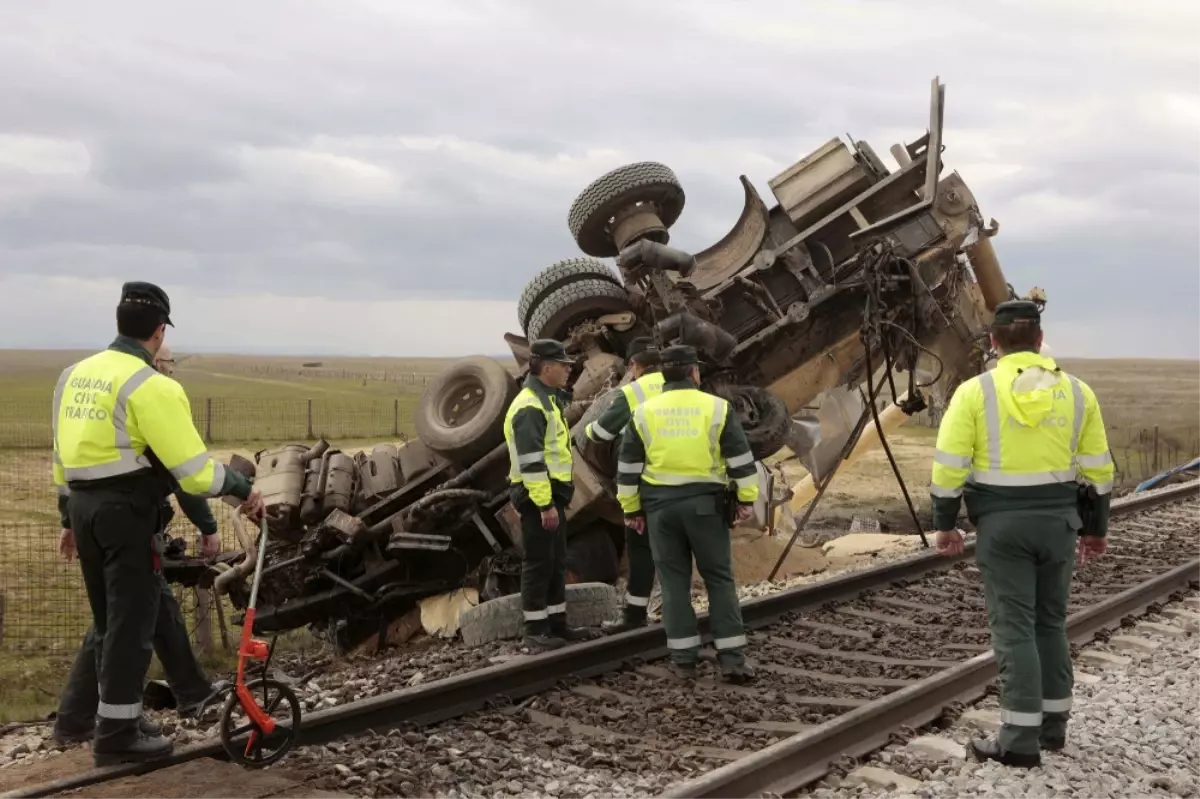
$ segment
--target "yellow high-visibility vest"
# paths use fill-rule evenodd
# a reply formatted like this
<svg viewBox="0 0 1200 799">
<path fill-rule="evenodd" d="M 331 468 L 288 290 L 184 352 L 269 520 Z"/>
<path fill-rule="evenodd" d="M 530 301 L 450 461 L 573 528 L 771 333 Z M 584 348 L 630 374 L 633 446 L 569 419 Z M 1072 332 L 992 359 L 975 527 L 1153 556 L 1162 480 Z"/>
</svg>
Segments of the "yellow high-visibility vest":
<svg viewBox="0 0 1200 799">
<path fill-rule="evenodd" d="M 700 482 L 726 484 L 725 460 L 720 455 L 720 439 L 730 406 L 724 399 L 695 389 L 680 389 L 664 393 L 640 405 L 634 413 L 634 423 L 645 447 L 646 459 L 640 478 L 651 485 L 681 485 Z"/>
<path fill-rule="evenodd" d="M 54 392 L 52 418 L 54 448 L 52 469 L 54 482 L 64 494 L 69 483 L 114 477 L 152 468 L 146 451 L 149 447 L 186 493 L 209 497 L 219 496 L 225 480 L 225 467 L 210 456 L 192 420 L 190 404 L 182 387 L 173 379 L 165 377 L 136 356 L 107 349 L 64 369 Z"/>
<path fill-rule="evenodd" d="M 503 428 L 510 461 L 509 479 L 512 484 L 524 484 L 533 502 L 541 507 L 547 507 L 551 501 L 551 479 L 569 483 L 572 478 L 573 457 L 570 444 L 569 430 L 561 409 L 553 396 L 546 397 L 545 401 L 531 388 L 526 385 L 511 404 L 506 415 Z M 529 407 L 536 408 L 546 418 L 546 432 L 540 451 L 519 453 L 513 427 L 513 420 L 517 413 Z"/>
<path fill-rule="evenodd" d="M 1006 487 L 1022 487 L 1086 481 L 1094 485 L 1098 494 L 1111 493 L 1114 471 L 1098 403 L 1093 390 L 1078 378 L 1058 370 L 1054 360 L 1033 352 L 1017 352 L 1001 358 L 994 369 L 961 384 L 949 404 L 939 429 L 931 481 L 932 496 L 952 498 L 960 496 L 966 483 Z"/>
</svg>

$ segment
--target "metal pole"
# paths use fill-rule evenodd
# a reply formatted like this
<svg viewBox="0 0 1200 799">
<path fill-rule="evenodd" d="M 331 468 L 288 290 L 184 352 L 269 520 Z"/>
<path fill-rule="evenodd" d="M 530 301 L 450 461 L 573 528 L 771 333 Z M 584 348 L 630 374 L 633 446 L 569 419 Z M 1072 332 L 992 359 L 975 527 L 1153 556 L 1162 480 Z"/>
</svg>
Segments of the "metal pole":
<svg viewBox="0 0 1200 799">
<path fill-rule="evenodd" d="M 829 472 L 820 480 L 816 494 L 809 503 L 803 516 L 796 526 L 791 538 L 780 555 L 767 580 L 773 580 L 819 503 L 821 498 L 839 469 L 857 443 L 871 413 L 869 405 L 863 411 L 855 427 Z"/>
<path fill-rule="evenodd" d="M 903 495 L 907 506 L 924 548 L 928 548 L 929 544 L 909 495 L 907 488 L 887 441 L 873 402 L 869 406 L 881 443 Z"/>
</svg>

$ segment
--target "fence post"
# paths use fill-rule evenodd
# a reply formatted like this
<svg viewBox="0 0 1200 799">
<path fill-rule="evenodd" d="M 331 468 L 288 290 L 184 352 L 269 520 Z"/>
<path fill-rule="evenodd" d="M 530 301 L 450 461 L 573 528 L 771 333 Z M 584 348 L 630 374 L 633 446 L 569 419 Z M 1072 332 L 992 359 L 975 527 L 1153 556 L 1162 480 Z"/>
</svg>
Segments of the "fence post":
<svg viewBox="0 0 1200 799">
<path fill-rule="evenodd" d="M 399 437 L 399 405 L 398 398 L 394 398 L 393 405 L 393 437 Z"/>
<path fill-rule="evenodd" d="M 1154 452 L 1153 463 L 1154 473 L 1157 474 L 1160 470 L 1159 432 L 1159 427 L 1156 423 L 1154 427 Z"/>
<path fill-rule="evenodd" d="M 306 400 L 307 410 L 307 437 L 310 441 L 314 438 L 313 429 L 313 402 L 311 398 Z"/>
<path fill-rule="evenodd" d="M 197 648 L 204 656 L 211 656 L 213 652 L 212 632 L 210 614 L 212 602 L 212 595 L 209 589 L 196 587 L 195 591 L 196 605 L 196 638 Z"/>
<path fill-rule="evenodd" d="M 205 427 L 205 438 L 207 443 L 213 443 L 212 431 L 213 417 L 213 398 L 209 396 L 206 400 Z"/>
</svg>

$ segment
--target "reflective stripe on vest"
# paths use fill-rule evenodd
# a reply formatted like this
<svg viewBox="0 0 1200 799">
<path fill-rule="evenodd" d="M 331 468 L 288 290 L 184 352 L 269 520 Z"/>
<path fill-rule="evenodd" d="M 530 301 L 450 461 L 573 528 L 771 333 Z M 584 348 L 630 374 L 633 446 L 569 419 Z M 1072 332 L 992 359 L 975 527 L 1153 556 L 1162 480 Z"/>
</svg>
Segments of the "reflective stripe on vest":
<svg viewBox="0 0 1200 799">
<path fill-rule="evenodd" d="M 83 364 L 88 364 L 88 370 L 100 364 L 89 359 L 68 368 L 60 378 L 53 400 L 53 432 L 57 459 L 62 463 L 64 478 L 69 481 L 87 481 L 123 475 L 150 468 L 150 461 L 134 446 L 127 427 L 129 399 L 134 392 L 157 373 L 152 367 L 143 365 L 121 382 L 109 407 L 108 398 L 112 386 L 120 377 L 108 381 L 109 391 L 92 391 L 90 386 L 81 386 L 69 402 L 64 402 L 65 395 L 76 372 Z M 80 449 L 110 449 L 116 457 L 98 464 L 76 465 L 80 452 L 63 453 L 59 438 L 65 414 L 68 424 L 85 426 L 77 432 Z M 205 452 L 199 469 L 208 461 Z M 199 468 L 188 471 L 193 475 Z M 121 363 L 115 360 L 114 367 Z"/>
<path fill-rule="evenodd" d="M 725 465 L 720 456 L 720 437 L 728 411 L 728 403 L 719 397 L 685 390 L 661 395 L 655 402 L 641 405 L 635 413 L 635 422 L 646 452 L 646 468 L 640 472 L 642 480 L 655 485 L 685 485 L 697 482 L 727 484 Z M 661 465 L 668 454 L 678 455 L 676 447 L 684 447 L 688 457 L 684 459 L 696 469 L 688 471 L 665 470 Z M 707 433 L 707 463 L 702 462 L 697 448 L 690 446 L 688 439 L 696 438 Z M 622 471 L 632 471 L 638 464 L 619 464 Z M 669 426 L 669 431 L 664 419 L 679 419 L 681 424 Z M 703 433 L 698 427 L 702 424 L 707 428 Z M 698 395 L 704 398 L 698 402 L 694 398 Z"/>
<path fill-rule="evenodd" d="M 550 477 L 562 481 L 571 480 L 573 460 L 570 449 L 569 432 L 562 420 L 556 402 L 549 400 L 549 410 L 533 390 L 525 387 L 511 405 L 505 420 L 505 436 L 509 454 L 510 466 L 509 479 L 515 483 L 523 482 L 520 466 L 534 463 L 545 463 Z M 547 431 L 542 451 L 522 454 L 517 453 L 515 438 L 512 427 L 512 421 L 516 414 L 527 407 L 536 407 L 546 417 Z"/>
<path fill-rule="evenodd" d="M 1002 470 L 1001 453 L 1001 423 L 998 392 L 995 384 L 994 373 L 990 371 L 980 375 L 979 382 L 983 400 L 986 430 L 988 469 L 973 469 L 968 479 L 979 484 L 1009 487 L 1022 487 L 1054 484 L 1078 480 L 1077 452 L 1085 411 L 1085 403 L 1082 388 L 1075 377 L 1068 375 L 1072 390 L 1074 414 L 1072 434 L 1070 441 L 1071 461 L 1067 469 L 1019 473 L 1006 472 Z M 935 455 L 935 461 L 951 467 L 963 467 L 971 465 L 972 459 L 965 456 L 961 457 L 938 451 Z"/>
<path fill-rule="evenodd" d="M 646 374 L 621 388 L 625 395 L 631 412 L 649 399 L 662 393 L 663 386 L 665 381 L 660 371 Z"/>
</svg>

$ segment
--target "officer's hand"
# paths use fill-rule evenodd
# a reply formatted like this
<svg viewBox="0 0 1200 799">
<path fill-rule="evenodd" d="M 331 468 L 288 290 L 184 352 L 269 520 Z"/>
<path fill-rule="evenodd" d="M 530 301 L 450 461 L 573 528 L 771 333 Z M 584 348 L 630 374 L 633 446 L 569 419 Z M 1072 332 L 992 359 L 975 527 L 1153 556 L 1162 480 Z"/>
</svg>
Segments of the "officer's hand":
<svg viewBox="0 0 1200 799">
<path fill-rule="evenodd" d="M 239 506 L 239 511 L 246 515 L 249 520 L 257 522 L 261 519 L 265 512 L 265 506 L 261 494 L 256 490 L 252 490 L 247 500 Z"/>
<path fill-rule="evenodd" d="M 1077 550 L 1077 564 L 1082 565 L 1089 560 L 1106 552 L 1107 548 L 1107 537 L 1083 535 L 1078 537 Z"/>
<path fill-rule="evenodd" d="M 68 561 L 72 560 L 76 552 L 76 544 L 73 530 L 68 528 L 64 528 L 61 533 L 58 548 L 60 555 Z"/>
<path fill-rule="evenodd" d="M 937 551 L 944 556 L 952 556 L 962 554 L 963 550 L 963 540 L 961 530 L 956 529 L 948 531 L 937 531 L 935 541 Z"/>
<path fill-rule="evenodd" d="M 557 529 L 559 524 L 559 514 L 556 506 L 552 506 L 541 511 L 541 520 L 543 528 L 548 531 L 553 531 Z"/>
<path fill-rule="evenodd" d="M 641 515 L 626 515 L 624 519 L 625 526 L 634 530 L 640 535 L 645 535 L 645 518 Z"/>
<path fill-rule="evenodd" d="M 221 545 L 219 532 L 209 535 L 202 535 L 199 552 L 201 557 L 207 558 L 216 556 L 221 550 Z"/>
<path fill-rule="evenodd" d="M 751 520 L 754 515 L 754 510 L 753 505 L 738 503 L 735 515 L 735 523 L 742 523 Z"/>
</svg>

